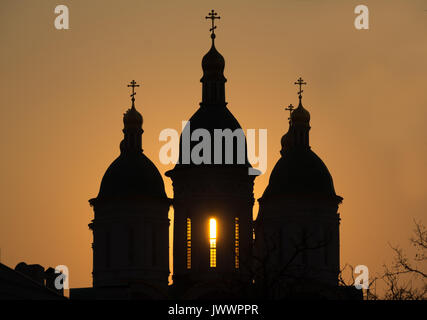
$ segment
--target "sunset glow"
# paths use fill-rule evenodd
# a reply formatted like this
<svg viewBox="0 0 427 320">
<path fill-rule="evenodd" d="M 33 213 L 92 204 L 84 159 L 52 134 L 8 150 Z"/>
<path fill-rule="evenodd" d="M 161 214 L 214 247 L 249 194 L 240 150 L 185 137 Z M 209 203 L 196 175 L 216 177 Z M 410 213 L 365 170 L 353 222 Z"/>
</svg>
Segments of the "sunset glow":
<svg viewBox="0 0 427 320">
<path fill-rule="evenodd" d="M 168 198 L 174 198 L 172 180 L 163 174 L 175 166 L 159 161 L 159 151 L 166 142 L 158 140 L 161 131 L 170 127 L 180 134 L 183 124 L 198 110 L 202 97 L 202 59 L 211 46 L 210 23 L 204 18 L 212 8 L 202 1 L 58 1 L 2 0 L 0 4 L 0 29 L 4 45 L 0 53 L 2 76 L 0 80 L 0 141 L 2 152 L 0 163 L 0 238 L 1 262 L 12 268 L 23 261 L 44 266 L 66 265 L 70 271 L 70 287 L 87 287 L 92 285 L 93 253 L 93 235 L 88 227 L 95 215 L 87 200 L 97 196 L 102 178 L 110 164 L 120 155 L 120 142 L 123 138 L 123 113 L 131 106 L 129 82 L 133 79 L 140 83 L 134 103 L 143 117 L 142 149 L 160 171 Z M 345 199 L 340 207 L 340 265 L 367 265 L 371 274 L 381 271 L 381 265 L 393 261 L 393 253 L 388 244 L 408 246 L 414 220 L 426 221 L 427 191 L 427 133 L 425 122 L 427 115 L 427 41 L 427 5 L 425 0 L 369 1 L 372 22 L 369 30 L 355 30 L 355 1 L 215 1 L 215 8 L 221 15 L 216 32 L 215 46 L 225 59 L 224 75 L 227 79 L 225 95 L 227 106 L 246 133 L 248 129 L 268 129 L 266 172 L 255 179 L 253 218 L 258 216 L 258 200 L 263 194 L 274 166 L 280 157 L 281 139 L 289 127 L 289 112 L 284 109 L 290 104 L 298 105 L 297 90 L 293 84 L 299 75 L 308 81 L 308 85 L 304 90 L 304 105 L 310 112 L 310 146 L 330 170 L 336 192 Z M 230 245 L 237 237 L 232 227 L 226 228 L 226 220 L 207 208 L 207 217 L 180 222 L 182 236 L 184 267 L 195 272 L 198 246 L 203 246 L 205 268 L 209 245 L 211 265 L 221 264 L 223 239 L 230 239 Z M 58 30 L 54 28 L 55 5 L 66 3 L 70 10 L 70 30 Z M 171 206 L 169 213 L 169 261 L 172 284 L 174 210 Z M 243 216 L 240 216 L 240 268 L 244 267 L 244 242 L 247 237 Z M 218 262 L 215 254 L 218 242 Z"/>
<path fill-rule="evenodd" d="M 210 239 L 216 239 L 217 235 L 217 226 L 216 219 L 212 218 L 211 218 L 209 222 L 210 234 Z"/>
</svg>

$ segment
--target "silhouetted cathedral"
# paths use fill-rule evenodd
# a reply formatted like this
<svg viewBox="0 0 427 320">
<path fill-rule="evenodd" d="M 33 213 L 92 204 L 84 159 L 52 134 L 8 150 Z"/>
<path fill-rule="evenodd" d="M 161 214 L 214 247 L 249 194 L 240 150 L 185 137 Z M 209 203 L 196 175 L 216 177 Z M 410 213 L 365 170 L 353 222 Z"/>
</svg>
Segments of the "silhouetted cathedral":
<svg viewBox="0 0 427 320">
<path fill-rule="evenodd" d="M 282 137 L 280 157 L 271 174 L 269 184 L 259 202 L 261 206 L 255 223 L 253 219 L 253 189 L 255 176 L 248 173 L 252 169 L 247 159 L 246 140 L 243 134 L 243 153 L 236 135 L 232 141 L 232 159 L 226 158 L 225 137 L 221 137 L 223 149 L 216 151 L 213 138 L 207 143 L 215 152 L 204 154 L 198 142 L 188 138 L 198 129 L 205 129 L 214 137 L 215 129 L 241 131 L 241 126 L 228 108 L 225 96 L 224 58 L 215 47 L 215 19 L 219 18 L 213 10 L 207 18 L 212 20 L 211 37 L 211 48 L 203 58 L 202 97 L 199 109 L 192 116 L 181 134 L 179 159 L 174 168 L 165 174 L 173 181 L 174 199 L 167 198 L 162 177 L 153 163 L 144 155 L 141 142 L 143 117 L 135 108 L 135 82 L 131 81 L 132 93 L 132 106 L 124 115 L 124 138 L 120 145 L 120 155 L 108 168 L 102 180 L 98 196 L 89 201 L 94 210 L 94 219 L 89 225 L 93 233 L 93 288 L 71 289 L 71 298 L 79 299 L 128 298 L 163 299 L 170 297 L 182 299 L 250 297 L 281 299 L 292 296 L 338 298 L 339 248 L 339 215 L 337 211 L 342 198 L 336 195 L 331 175 L 322 160 L 311 150 L 309 142 L 310 114 L 303 106 L 301 86 L 305 84 L 301 78 L 296 83 L 299 87 L 299 106 L 295 109 L 290 105 L 289 131 Z M 172 204 L 174 209 L 173 232 L 173 284 L 168 286 L 169 266 L 169 225 L 168 212 Z M 195 160 L 192 154 L 197 154 L 203 161 Z"/>
<path fill-rule="evenodd" d="M 220 158 L 214 156 L 214 143 L 215 129 L 241 130 L 241 126 L 229 110 L 225 98 L 225 85 L 226 79 L 223 74 L 225 63 L 223 56 L 216 50 L 214 28 L 211 28 L 212 45 L 209 51 L 202 59 L 203 76 L 200 81 L 202 82 L 202 101 L 198 110 L 190 119 L 182 134 L 192 135 L 195 130 L 202 128 L 208 130 L 211 138 L 210 142 L 211 156 L 205 163 L 196 164 L 190 155 L 199 141 L 192 141 L 186 154 L 181 135 L 179 162 L 174 169 L 165 174 L 173 180 L 174 197 L 173 201 L 174 213 L 173 282 L 180 296 L 191 298 L 213 296 L 218 293 L 224 293 L 223 285 L 236 277 L 250 279 L 248 267 L 252 253 L 252 208 L 254 203 L 253 190 L 254 175 L 248 175 L 249 164 L 245 149 L 242 163 L 239 164 L 237 142 L 233 144 L 233 162 L 227 165 L 226 149 L 222 148 Z M 225 138 L 222 138 L 222 146 L 225 146 Z"/>
<path fill-rule="evenodd" d="M 89 226 L 93 233 L 93 285 L 97 290 L 100 297 L 149 298 L 163 298 L 167 291 L 169 271 L 169 230 L 169 223 L 168 214 L 170 203 L 165 193 L 163 179 L 154 164 L 143 153 L 141 138 L 143 131 L 142 127 L 143 119 L 141 114 L 135 108 L 134 91 L 132 95 L 132 105 L 123 116 L 124 130 L 124 138 L 120 144 L 120 155 L 108 168 L 102 180 L 98 196 L 89 202 L 94 209 L 94 219 Z M 134 89 L 137 85 L 133 80 L 130 85 Z M 124 285 L 127 290 L 120 290 Z"/>
<path fill-rule="evenodd" d="M 295 110 L 292 104 L 286 109 L 291 112 L 289 120 L 289 130 L 281 139 L 281 156 L 272 171 L 268 185 L 263 195 L 259 200 L 260 207 L 256 222 L 256 253 L 267 270 L 266 275 L 258 275 L 261 280 L 268 284 L 272 297 L 279 297 L 300 294 L 315 296 L 331 296 L 331 291 L 319 293 L 319 286 L 323 289 L 335 288 L 338 284 L 338 275 L 340 271 L 339 252 L 339 222 L 338 205 L 342 202 L 342 197 L 336 195 L 332 178 L 327 168 L 320 158 L 312 151 L 309 143 L 310 113 L 302 106 L 302 93 L 301 86 L 305 84 L 300 77 L 296 83 L 300 86 L 299 97 L 299 105 Z"/>
</svg>

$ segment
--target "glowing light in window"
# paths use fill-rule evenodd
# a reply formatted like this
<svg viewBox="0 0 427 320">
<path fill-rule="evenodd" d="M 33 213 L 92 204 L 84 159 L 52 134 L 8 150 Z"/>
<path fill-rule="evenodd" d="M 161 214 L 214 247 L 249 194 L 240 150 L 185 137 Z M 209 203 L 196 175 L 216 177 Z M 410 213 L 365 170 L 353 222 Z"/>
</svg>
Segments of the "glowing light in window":
<svg viewBox="0 0 427 320">
<path fill-rule="evenodd" d="M 211 218 L 210 221 L 210 239 L 216 239 L 217 230 L 216 229 L 216 220 L 213 218 Z"/>
<path fill-rule="evenodd" d="M 238 269 L 240 265 L 239 262 L 239 218 L 236 217 L 235 220 L 235 268 Z"/>
<path fill-rule="evenodd" d="M 189 218 L 187 218 L 187 269 L 191 269 L 191 232 L 191 219 Z"/>
<path fill-rule="evenodd" d="M 210 242 L 210 267 L 212 267 L 212 268 L 216 267 L 216 248 L 217 228 L 217 224 L 215 219 L 213 218 L 212 217 L 209 221 L 209 225 L 210 237 L 209 236 Z"/>
</svg>

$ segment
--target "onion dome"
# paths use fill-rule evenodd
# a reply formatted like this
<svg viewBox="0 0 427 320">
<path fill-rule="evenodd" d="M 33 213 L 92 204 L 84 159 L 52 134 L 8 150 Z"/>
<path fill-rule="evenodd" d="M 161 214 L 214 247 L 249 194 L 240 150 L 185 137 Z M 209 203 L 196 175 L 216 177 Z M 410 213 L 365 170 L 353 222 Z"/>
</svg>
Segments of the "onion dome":
<svg viewBox="0 0 427 320">
<path fill-rule="evenodd" d="M 324 196 L 336 196 L 333 181 L 328 169 L 321 159 L 310 149 L 291 149 L 285 151 L 283 156 L 279 160 L 274 167 L 270 176 L 269 183 L 262 197 L 265 198 L 272 196 L 279 196 L 296 194 Z"/>
<path fill-rule="evenodd" d="M 224 77 L 223 73 L 225 66 L 225 60 L 223 56 L 216 50 L 214 42 L 215 34 L 212 34 L 212 45 L 209 51 L 205 55 L 202 60 L 203 78 L 202 76 L 201 83 L 209 80 L 213 80 L 226 82 L 226 78 Z"/>
<path fill-rule="evenodd" d="M 123 122 L 125 127 L 128 127 L 137 126 L 141 127 L 143 123 L 143 118 L 141 114 L 137 111 L 134 105 L 132 105 L 132 107 L 126 111 L 126 112 L 123 117 Z"/>
<path fill-rule="evenodd" d="M 132 105 L 123 116 L 124 130 L 123 128 L 124 137 L 120 144 L 120 156 L 113 161 L 106 171 L 103 177 L 98 195 L 96 200 L 129 197 L 145 197 L 166 198 L 163 179 L 160 173 L 152 161 L 143 154 L 141 137 L 143 132 L 142 126 L 143 120 L 143 116 L 135 109 L 135 94 L 133 91 L 132 96 Z M 133 80 L 132 84 L 133 90 L 137 85 Z"/>
<path fill-rule="evenodd" d="M 174 169 L 166 173 L 166 176 L 171 176 L 172 172 L 177 169 L 189 167 L 189 165 L 237 165 L 246 168 L 251 166 L 247 157 L 246 138 L 242 129 L 239 123 L 227 107 L 227 103 L 225 100 L 225 85 L 226 79 L 223 74 L 225 63 L 224 57 L 219 53 L 215 47 L 215 34 L 212 32 L 211 36 L 212 42 L 210 50 L 204 56 L 202 60 L 203 77 L 201 78 L 202 86 L 202 101 L 199 108 L 192 116 L 183 130 L 180 139 L 180 152 L 178 162 Z M 224 146 L 225 142 L 223 137 L 221 160 L 215 158 L 215 140 L 216 132 L 220 130 L 230 130 L 237 135 L 241 134 L 244 141 L 245 148 L 244 153 L 239 149 L 238 138 L 233 138 L 233 157 L 232 161 L 228 161 Z M 198 145 L 203 138 L 201 136 L 198 141 L 194 141 L 190 138 L 196 129 L 203 129 L 209 132 L 210 155 L 204 159 L 202 163 L 195 163 L 192 156 L 194 147 Z"/>
<path fill-rule="evenodd" d="M 323 197 L 340 201 L 343 199 L 336 195 L 332 177 L 328 169 L 321 159 L 312 151 L 309 142 L 310 118 L 310 113 L 302 106 L 302 91 L 300 86 L 299 97 L 299 104 L 297 108 L 293 110 L 292 105 L 285 110 L 291 110 L 289 131 L 281 138 L 281 157 L 276 164 L 271 173 L 268 185 L 260 201 L 272 197 L 278 197 L 282 198 L 292 195 Z M 306 83 L 300 78 L 295 84 L 301 85 Z"/>
<path fill-rule="evenodd" d="M 310 113 L 302 106 L 301 99 L 300 100 L 298 107 L 294 110 L 292 111 L 291 116 L 291 122 L 296 123 L 309 123 L 310 119 Z"/>
<path fill-rule="evenodd" d="M 180 150 L 178 163 L 176 164 L 175 168 L 180 168 L 189 167 L 189 165 L 197 165 L 199 166 L 204 164 L 211 165 L 218 164 L 223 165 L 235 165 L 247 167 L 251 166 L 247 157 L 246 139 L 243 131 L 238 121 L 225 105 L 212 107 L 200 105 L 200 107 L 192 116 L 180 135 Z M 226 153 L 224 149 L 226 143 L 224 137 L 222 140 L 222 149 L 221 160 L 215 159 L 215 140 L 216 132 L 220 131 L 225 132 L 227 129 L 236 134 L 241 134 L 245 144 L 245 148 L 243 156 L 243 162 L 241 156 L 237 138 L 233 138 L 232 151 L 233 153 L 232 164 L 227 164 Z M 199 129 L 206 130 L 211 138 L 209 142 L 210 148 L 210 154 L 208 163 L 195 163 L 193 157 L 190 156 L 195 146 L 201 143 L 200 141 L 192 141 L 190 138 L 194 132 Z M 183 139 L 187 140 L 189 144 L 187 149 L 183 144 Z"/>
</svg>

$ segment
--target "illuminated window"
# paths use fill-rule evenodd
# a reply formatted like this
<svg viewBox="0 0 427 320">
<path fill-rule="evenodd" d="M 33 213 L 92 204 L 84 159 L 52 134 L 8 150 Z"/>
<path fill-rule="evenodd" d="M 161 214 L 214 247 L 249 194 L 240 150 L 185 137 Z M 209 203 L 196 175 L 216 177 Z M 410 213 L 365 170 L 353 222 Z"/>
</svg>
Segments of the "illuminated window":
<svg viewBox="0 0 427 320">
<path fill-rule="evenodd" d="M 210 267 L 214 268 L 215 266 L 216 268 L 216 245 L 217 231 L 217 227 L 216 220 L 212 218 L 209 222 L 210 232 Z"/>
<path fill-rule="evenodd" d="M 235 220 L 235 268 L 238 269 L 239 267 L 239 218 L 236 217 Z"/>
<path fill-rule="evenodd" d="M 189 218 L 187 218 L 187 269 L 191 269 L 191 219 Z"/>
</svg>

